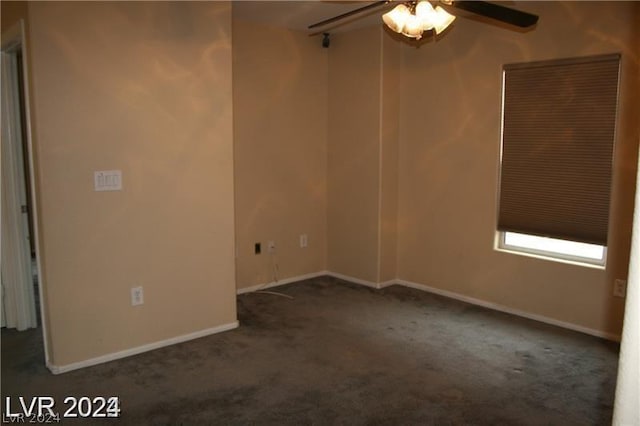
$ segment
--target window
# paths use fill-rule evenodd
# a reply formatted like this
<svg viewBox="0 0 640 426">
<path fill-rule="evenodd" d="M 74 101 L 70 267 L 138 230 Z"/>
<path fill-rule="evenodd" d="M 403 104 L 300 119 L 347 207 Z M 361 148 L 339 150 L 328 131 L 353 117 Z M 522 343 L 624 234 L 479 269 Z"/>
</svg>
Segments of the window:
<svg viewBox="0 0 640 426">
<path fill-rule="evenodd" d="M 505 65 L 503 69 L 503 104 L 498 217 L 499 248 L 560 259 L 604 265 L 606 252 L 618 88 L 620 54 L 613 54 L 549 61 Z"/>
<path fill-rule="evenodd" d="M 501 232 L 500 248 L 507 250 L 545 257 L 560 259 L 568 261 L 598 265 L 604 265 L 606 260 L 606 246 L 552 238 L 511 232 Z"/>
</svg>

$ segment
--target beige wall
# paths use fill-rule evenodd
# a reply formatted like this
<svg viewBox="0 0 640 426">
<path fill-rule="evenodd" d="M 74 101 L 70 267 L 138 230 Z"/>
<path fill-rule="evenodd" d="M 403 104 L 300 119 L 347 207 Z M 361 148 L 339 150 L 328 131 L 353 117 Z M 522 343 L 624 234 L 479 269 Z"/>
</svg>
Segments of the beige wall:
<svg viewBox="0 0 640 426">
<path fill-rule="evenodd" d="M 329 59 L 329 87 L 328 194 L 328 269 L 333 272 L 371 282 L 378 282 L 379 199 L 380 145 L 380 78 L 381 44 L 380 31 L 377 27 L 358 30 L 345 34 L 338 34 L 333 37 Z"/>
<path fill-rule="evenodd" d="M 624 300 L 612 297 L 612 286 L 614 278 L 626 278 L 630 236 L 638 137 L 638 76 L 637 33 L 632 30 L 639 21 L 637 5 L 633 3 L 557 2 L 527 2 L 521 7 L 541 16 L 535 31 L 521 34 L 460 18 L 453 28 L 436 43 L 428 42 L 419 48 L 405 48 L 402 86 L 398 240 L 398 275 L 401 279 L 430 286 L 515 309 L 615 335 L 620 333 Z M 611 52 L 623 52 L 619 130 L 616 151 L 608 266 L 606 271 L 530 258 L 495 251 L 496 195 L 500 133 L 501 67 L 506 63 L 569 57 Z"/>
<path fill-rule="evenodd" d="M 393 40 L 378 27 L 333 35 L 330 49 L 321 49 L 318 39 L 299 33 L 234 22 L 232 78 L 231 5 L 224 3 L 29 3 L 36 175 L 41 209 L 40 231 L 52 364 L 63 365 L 233 322 L 235 314 L 234 250 L 238 289 L 268 282 L 274 279 L 266 242 L 276 240 L 280 279 L 326 270 L 377 283 L 399 278 L 607 333 L 620 333 L 624 300 L 611 297 L 613 279 L 626 277 L 638 139 L 638 32 L 634 27 L 640 7 L 635 3 L 527 2 L 526 9 L 542 16 L 537 30 L 523 35 L 463 18 L 436 43 L 429 41 L 418 49 Z M 613 52 L 623 52 L 620 122 L 616 157 L 608 268 L 604 271 L 494 252 L 500 109 L 500 69 L 504 63 Z M 93 193 L 93 170 L 122 169 L 125 189 L 121 192 Z M 131 308 L 128 291 L 134 285 L 145 286 L 145 305 Z M 300 250 L 297 237 L 307 232 L 310 247 Z M 253 255 L 253 243 L 263 243 L 263 255 Z M 3 28 L 10 18 L 3 1 Z"/>
<path fill-rule="evenodd" d="M 379 247 L 379 270 L 378 283 L 386 283 L 394 280 L 397 276 L 397 247 L 398 193 L 398 155 L 400 131 L 400 87 L 402 67 L 402 45 L 384 32 L 380 31 L 382 53 L 381 68 L 381 85 L 380 89 L 382 100 L 380 107 L 380 161 L 379 192 L 380 196 L 379 219 L 380 234 Z"/>
<path fill-rule="evenodd" d="M 44 252 L 43 279 L 48 292 L 44 302 L 49 314 L 51 364 L 62 366 L 115 352 L 235 322 L 233 173 L 232 154 L 231 27 L 229 3 L 29 3 L 34 122 L 38 160 L 37 178 L 40 192 L 41 246 Z M 124 189 L 120 192 L 93 192 L 94 170 L 122 169 Z M 145 305 L 130 306 L 130 287 L 144 286 Z"/>
<path fill-rule="evenodd" d="M 238 289 L 274 281 L 272 261 L 278 261 L 279 280 L 326 270 L 375 283 L 395 278 L 396 249 L 397 173 L 399 82 L 402 51 L 397 43 L 385 36 L 379 27 L 333 35 L 329 49 L 322 49 L 319 38 L 310 38 L 304 33 L 272 28 L 235 19 L 233 41 L 235 178 L 236 182 L 236 228 Z M 277 242 L 277 255 L 272 258 L 265 248 L 269 239 Z M 301 250 L 298 245 L 300 233 L 309 234 L 309 247 Z M 263 254 L 254 255 L 255 242 L 262 242 Z"/>
<path fill-rule="evenodd" d="M 235 197 L 236 208 L 237 284 L 239 289 L 257 285 L 325 270 L 326 256 L 327 94 L 327 49 L 322 49 L 319 38 L 310 38 L 306 33 L 274 28 L 233 20 L 233 78 Z M 268 254 L 267 241 L 276 241 L 276 255 Z M 307 234 L 308 248 L 300 248 L 300 234 Z M 254 245 L 257 241 L 262 244 L 262 254 L 254 255 Z M 274 276 L 274 265 L 279 269 Z"/>
<path fill-rule="evenodd" d="M 28 3 L 24 1 L 2 1 L 0 5 L 1 12 L 0 17 L 2 32 L 8 29 L 19 20 L 22 19 L 27 20 L 28 14 Z"/>
</svg>

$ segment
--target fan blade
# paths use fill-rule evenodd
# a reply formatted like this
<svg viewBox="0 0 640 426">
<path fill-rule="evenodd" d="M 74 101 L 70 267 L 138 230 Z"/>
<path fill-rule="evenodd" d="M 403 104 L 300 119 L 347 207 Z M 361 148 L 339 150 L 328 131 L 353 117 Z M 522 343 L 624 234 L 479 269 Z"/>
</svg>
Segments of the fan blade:
<svg viewBox="0 0 640 426">
<path fill-rule="evenodd" d="M 538 16 L 536 15 L 495 4 L 484 1 L 469 0 L 465 1 L 453 1 L 451 6 L 480 15 L 513 25 L 524 28 L 534 25 L 538 20 Z"/>
<path fill-rule="evenodd" d="M 367 5 L 336 16 L 316 23 L 309 26 L 308 25 L 308 29 L 312 29 L 336 22 L 343 19 L 363 12 L 380 6 L 389 2 L 391 0 L 381 0 Z"/>
</svg>

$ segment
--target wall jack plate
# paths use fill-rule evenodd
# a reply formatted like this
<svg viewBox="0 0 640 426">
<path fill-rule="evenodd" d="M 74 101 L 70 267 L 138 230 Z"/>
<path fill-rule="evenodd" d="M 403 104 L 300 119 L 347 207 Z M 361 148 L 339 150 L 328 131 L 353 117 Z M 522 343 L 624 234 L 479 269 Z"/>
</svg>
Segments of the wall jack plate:
<svg viewBox="0 0 640 426">
<path fill-rule="evenodd" d="M 104 171 L 94 171 L 94 191 L 122 191 L 122 174 L 121 170 L 108 170 Z"/>
<path fill-rule="evenodd" d="M 613 294 L 615 297 L 619 297 L 624 298 L 626 295 L 626 291 L 627 281 L 625 280 L 620 279 L 616 279 L 614 283 Z"/>
<path fill-rule="evenodd" d="M 131 305 L 134 306 L 142 305 L 144 303 L 143 290 L 142 286 L 137 286 L 139 287 L 135 287 L 131 288 Z"/>
</svg>

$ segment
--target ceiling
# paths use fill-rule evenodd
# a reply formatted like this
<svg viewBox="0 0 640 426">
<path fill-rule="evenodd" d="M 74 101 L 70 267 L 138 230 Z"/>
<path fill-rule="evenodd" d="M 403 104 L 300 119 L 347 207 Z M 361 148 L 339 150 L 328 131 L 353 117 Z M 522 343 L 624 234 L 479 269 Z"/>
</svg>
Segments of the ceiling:
<svg viewBox="0 0 640 426">
<path fill-rule="evenodd" d="M 233 1 L 233 10 L 234 18 L 274 26 L 295 30 L 315 32 L 307 29 L 309 25 L 358 8 L 371 3 L 367 1 L 308 0 L 302 1 L 241 1 Z M 342 21 L 337 25 L 320 28 L 318 32 L 329 31 L 334 32 L 341 32 L 369 26 L 382 24 L 380 9 L 376 9 L 372 12 L 358 15 L 357 19 L 353 18 Z"/>
<path fill-rule="evenodd" d="M 353 16 L 333 24 L 312 30 L 307 29 L 309 25 L 370 4 L 374 0 L 297 0 L 271 1 L 233 0 L 232 4 L 234 18 L 266 25 L 295 30 L 304 31 L 312 35 L 325 32 L 338 33 L 371 26 L 382 25 L 381 15 L 393 6 L 382 6 Z M 489 24 L 519 32 L 528 31 L 528 29 L 521 29 L 484 17 L 460 10 L 456 10 L 455 15 L 461 17 Z M 520 1 L 508 0 L 504 1 L 500 0 L 492 2 L 517 9 L 526 10 L 526 7 L 519 7 Z"/>
</svg>

